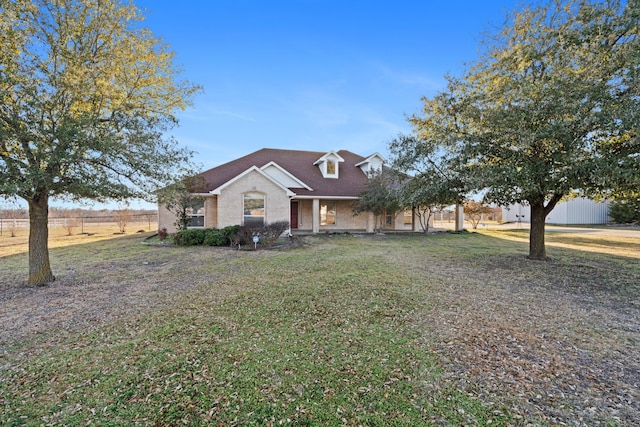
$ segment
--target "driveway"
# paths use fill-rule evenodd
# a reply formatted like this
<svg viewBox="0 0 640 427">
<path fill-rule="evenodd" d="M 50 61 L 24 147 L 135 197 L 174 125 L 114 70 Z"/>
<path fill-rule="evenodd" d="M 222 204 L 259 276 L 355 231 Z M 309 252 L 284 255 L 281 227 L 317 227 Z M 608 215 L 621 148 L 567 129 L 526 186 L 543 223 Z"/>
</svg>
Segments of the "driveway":
<svg viewBox="0 0 640 427">
<path fill-rule="evenodd" d="M 598 235 L 620 236 L 627 237 L 635 237 L 640 239 L 640 227 L 634 226 L 622 227 L 604 226 L 591 228 L 593 227 L 563 226 L 547 225 L 546 230 L 550 232 L 565 232 Z"/>
<path fill-rule="evenodd" d="M 563 226 L 546 224 L 546 232 L 580 233 L 584 234 L 597 235 L 620 236 L 640 239 L 640 226 L 611 226 L 605 225 L 583 226 Z M 514 223 L 496 224 L 494 223 L 480 224 L 477 229 L 529 229 L 530 225 L 527 221 L 520 223 Z M 434 229 L 439 230 L 452 230 L 454 227 L 454 222 L 436 221 Z M 465 229 L 470 230 L 472 229 L 469 222 L 465 222 Z"/>
</svg>

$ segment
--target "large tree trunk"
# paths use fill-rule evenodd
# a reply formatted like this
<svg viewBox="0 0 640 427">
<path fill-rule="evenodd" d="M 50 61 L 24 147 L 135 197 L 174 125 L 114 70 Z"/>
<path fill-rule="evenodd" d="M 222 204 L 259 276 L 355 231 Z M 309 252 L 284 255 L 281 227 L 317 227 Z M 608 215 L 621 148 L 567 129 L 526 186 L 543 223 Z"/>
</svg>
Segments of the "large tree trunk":
<svg viewBox="0 0 640 427">
<path fill-rule="evenodd" d="M 545 206 L 544 199 L 540 198 L 541 201 L 530 201 L 531 211 L 530 243 L 529 248 L 529 258 L 536 260 L 547 260 L 545 242 L 545 229 L 546 217 L 554 208 L 558 202 L 562 199 L 563 195 L 561 194 L 554 194 Z"/>
<path fill-rule="evenodd" d="M 531 212 L 529 252 L 529 258 L 536 260 L 547 260 L 545 242 L 545 226 L 546 212 L 544 202 L 540 202 L 538 203 L 531 203 Z"/>
<path fill-rule="evenodd" d="M 427 234 L 429 230 L 429 223 L 427 213 L 427 207 L 418 207 L 415 211 L 423 233 Z"/>
<path fill-rule="evenodd" d="M 48 194 L 41 194 L 28 201 L 29 205 L 30 230 L 29 235 L 29 272 L 28 285 L 45 285 L 55 280 L 55 278 L 51 272 L 48 247 Z"/>
</svg>

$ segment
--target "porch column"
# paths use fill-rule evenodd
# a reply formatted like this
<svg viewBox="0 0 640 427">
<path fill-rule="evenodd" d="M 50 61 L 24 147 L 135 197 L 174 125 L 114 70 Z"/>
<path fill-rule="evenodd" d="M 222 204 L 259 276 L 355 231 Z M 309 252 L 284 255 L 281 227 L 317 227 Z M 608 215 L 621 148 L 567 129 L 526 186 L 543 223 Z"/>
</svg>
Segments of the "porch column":
<svg viewBox="0 0 640 427">
<path fill-rule="evenodd" d="M 367 212 L 366 215 L 367 215 L 366 232 L 368 233 L 372 233 L 374 232 L 375 224 L 375 217 L 373 213 L 371 212 Z"/>
<path fill-rule="evenodd" d="M 312 232 L 315 233 L 319 233 L 320 225 L 320 206 L 319 199 L 314 198 L 312 201 Z"/>
<path fill-rule="evenodd" d="M 455 209 L 455 231 L 462 231 L 464 228 L 464 209 L 462 205 L 458 204 L 456 204 Z"/>
</svg>

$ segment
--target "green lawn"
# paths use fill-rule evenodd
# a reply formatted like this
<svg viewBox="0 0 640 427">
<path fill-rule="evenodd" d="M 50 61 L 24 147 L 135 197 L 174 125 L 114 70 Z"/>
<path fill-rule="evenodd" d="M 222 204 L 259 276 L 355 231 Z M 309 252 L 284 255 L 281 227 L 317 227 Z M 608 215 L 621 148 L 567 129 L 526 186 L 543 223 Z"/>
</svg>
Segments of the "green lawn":
<svg viewBox="0 0 640 427">
<path fill-rule="evenodd" d="M 4 332 L 0 336 L 0 425 L 407 425 L 553 425 L 582 418 L 588 424 L 596 422 L 622 425 L 640 415 L 637 400 L 639 330 L 638 301 L 640 274 L 637 259 L 551 247 L 549 263 L 526 260 L 526 243 L 504 240 L 495 232 L 485 235 L 479 233 L 399 236 L 327 236 L 307 238 L 303 245 L 280 250 L 236 251 L 225 249 L 142 246 L 140 235 L 52 249 L 52 265 L 59 280 L 44 289 L 29 289 L 20 284 L 26 274 L 26 254 L 0 257 L 0 284 Z"/>
</svg>

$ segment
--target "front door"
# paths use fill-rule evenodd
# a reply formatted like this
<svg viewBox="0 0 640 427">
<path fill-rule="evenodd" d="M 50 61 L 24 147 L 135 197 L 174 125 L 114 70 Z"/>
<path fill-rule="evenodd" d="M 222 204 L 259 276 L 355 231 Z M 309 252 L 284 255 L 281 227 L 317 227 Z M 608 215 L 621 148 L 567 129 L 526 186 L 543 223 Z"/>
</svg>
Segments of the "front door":
<svg viewBox="0 0 640 427">
<path fill-rule="evenodd" d="M 297 201 L 293 201 L 291 202 L 290 215 L 290 220 L 291 228 L 294 229 L 298 229 L 298 203 Z"/>
</svg>

